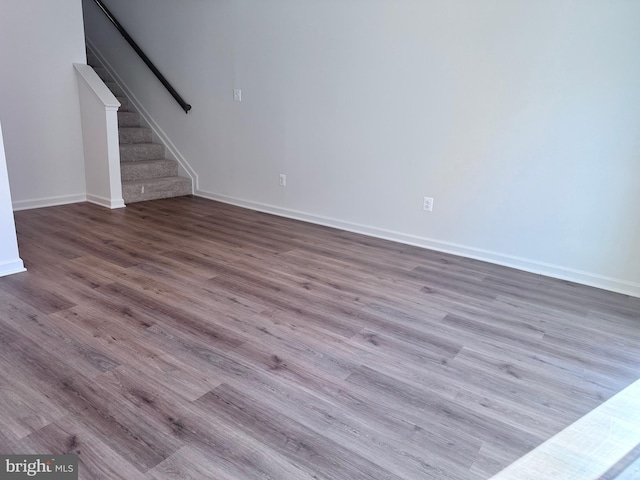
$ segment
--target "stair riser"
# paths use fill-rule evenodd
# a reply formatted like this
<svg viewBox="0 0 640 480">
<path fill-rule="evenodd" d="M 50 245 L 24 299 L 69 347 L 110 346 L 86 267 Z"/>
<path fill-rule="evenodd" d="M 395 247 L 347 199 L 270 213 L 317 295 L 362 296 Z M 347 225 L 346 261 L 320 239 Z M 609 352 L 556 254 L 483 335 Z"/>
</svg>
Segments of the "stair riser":
<svg viewBox="0 0 640 480">
<path fill-rule="evenodd" d="M 121 161 L 130 161 L 155 160 L 164 159 L 164 146 L 160 144 L 152 144 L 146 143 L 144 144 L 126 144 L 120 146 L 120 157 Z"/>
<path fill-rule="evenodd" d="M 138 113 L 132 112 L 118 112 L 118 127 L 140 127 L 140 117 Z"/>
<path fill-rule="evenodd" d="M 91 66 L 100 66 L 98 58 L 94 55 L 89 53 L 87 53 L 87 64 Z"/>
<path fill-rule="evenodd" d="M 150 200 L 188 195 L 192 194 L 191 183 L 189 179 L 178 177 L 170 181 L 157 184 L 145 184 L 143 193 L 142 186 L 138 183 L 131 185 L 123 182 L 123 197 L 126 204 Z"/>
<path fill-rule="evenodd" d="M 124 112 L 129 111 L 130 107 L 129 100 L 125 97 L 116 97 L 117 99 L 121 104 L 121 105 L 118 111 Z"/>
<path fill-rule="evenodd" d="M 119 131 L 119 138 L 120 144 L 130 144 L 151 143 L 153 139 L 152 131 L 147 128 L 128 129 L 120 128 Z"/>
<path fill-rule="evenodd" d="M 94 70 L 103 81 L 113 83 L 113 80 L 107 71 L 103 68 L 98 67 L 94 67 Z"/>
<path fill-rule="evenodd" d="M 125 96 L 124 92 L 116 83 L 108 81 L 105 81 L 106 86 L 108 87 L 115 96 Z"/>
<path fill-rule="evenodd" d="M 119 94 L 114 93 L 121 104 L 119 111 L 129 111 L 129 102 L 128 98 L 124 95 L 119 87 L 114 87 L 115 84 L 111 76 L 106 69 L 99 67 L 94 66 L 93 69 L 97 73 L 99 77 L 110 89 L 113 93 L 113 88 L 117 89 Z"/>
<path fill-rule="evenodd" d="M 148 179 L 177 176 L 178 174 L 178 166 L 177 162 L 169 160 L 162 160 L 164 161 L 144 162 L 129 162 L 121 163 L 121 177 L 122 181 L 130 181 Z"/>
<path fill-rule="evenodd" d="M 151 130 L 141 126 L 141 118 L 138 113 L 129 111 L 130 103 L 124 92 L 114 81 L 106 69 L 102 67 L 97 57 L 91 53 L 87 53 L 87 64 L 93 67 L 97 74 L 116 97 L 121 105 L 118 111 L 118 120 L 121 166 L 122 192 L 126 204 L 192 194 L 192 183 L 190 179 L 184 178 L 178 176 L 179 167 L 177 161 L 164 159 L 165 150 L 162 144 L 153 144 L 153 134 Z"/>
</svg>

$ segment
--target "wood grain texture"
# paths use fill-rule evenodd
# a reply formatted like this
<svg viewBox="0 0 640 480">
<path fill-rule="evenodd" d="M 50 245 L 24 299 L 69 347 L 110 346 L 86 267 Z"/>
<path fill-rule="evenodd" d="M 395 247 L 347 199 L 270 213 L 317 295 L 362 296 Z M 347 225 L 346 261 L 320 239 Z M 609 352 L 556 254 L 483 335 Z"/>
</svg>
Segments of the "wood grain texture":
<svg viewBox="0 0 640 480">
<path fill-rule="evenodd" d="M 526 455 L 522 457 L 492 478 L 492 480 L 597 480 L 623 479 L 634 473 L 640 441 L 640 379 L 563 430 Z"/>
<path fill-rule="evenodd" d="M 640 299 L 526 273 L 494 265 L 259 213 L 199 198 L 183 197 L 135 204 L 113 212 L 85 203 L 15 213 L 19 244 L 28 272 L 0 279 L 0 450 L 5 453 L 78 453 L 81 479 L 420 479 L 487 480 L 634 382 L 640 374 Z M 627 463 L 618 471 L 634 472 Z"/>
</svg>

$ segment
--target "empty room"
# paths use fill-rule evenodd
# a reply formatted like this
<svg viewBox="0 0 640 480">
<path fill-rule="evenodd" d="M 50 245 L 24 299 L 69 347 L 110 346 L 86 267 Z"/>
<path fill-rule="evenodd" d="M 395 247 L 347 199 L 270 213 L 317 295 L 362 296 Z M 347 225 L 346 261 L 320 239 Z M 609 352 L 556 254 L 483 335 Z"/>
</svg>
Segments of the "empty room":
<svg viewBox="0 0 640 480">
<path fill-rule="evenodd" d="M 0 478 L 159 479 L 640 480 L 640 62 L 640 1 L 611 0 L 1 0 L 0 27 Z"/>
</svg>

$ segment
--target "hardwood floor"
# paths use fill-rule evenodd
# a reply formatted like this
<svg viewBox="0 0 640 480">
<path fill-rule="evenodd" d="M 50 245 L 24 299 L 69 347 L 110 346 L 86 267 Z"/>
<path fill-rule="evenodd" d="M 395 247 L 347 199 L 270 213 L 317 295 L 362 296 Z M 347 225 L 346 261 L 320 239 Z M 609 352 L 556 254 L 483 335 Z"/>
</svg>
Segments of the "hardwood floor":
<svg viewBox="0 0 640 480">
<path fill-rule="evenodd" d="M 534 275 L 498 266 L 254 212 L 198 198 L 185 197 L 131 205 L 113 212 L 85 203 L 15 213 L 21 252 L 29 272 L 0 279 L 0 453 L 78 453 L 81 479 L 415 479 L 486 480 L 640 378 L 640 299 Z"/>
<path fill-rule="evenodd" d="M 496 480 L 628 480 L 640 478 L 638 457 L 640 453 L 640 380 L 638 380 L 535 449 L 519 459 L 491 479 Z"/>
</svg>

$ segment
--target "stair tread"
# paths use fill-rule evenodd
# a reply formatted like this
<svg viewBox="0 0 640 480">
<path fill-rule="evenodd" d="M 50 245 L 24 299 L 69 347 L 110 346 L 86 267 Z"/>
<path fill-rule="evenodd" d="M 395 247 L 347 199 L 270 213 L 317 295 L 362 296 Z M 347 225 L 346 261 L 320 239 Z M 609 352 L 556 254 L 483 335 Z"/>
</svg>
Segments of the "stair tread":
<svg viewBox="0 0 640 480">
<path fill-rule="evenodd" d="M 130 144 L 153 143 L 153 135 L 152 131 L 148 127 L 134 126 L 121 126 L 118 131 L 119 135 L 120 145 Z"/>
<path fill-rule="evenodd" d="M 104 81 L 105 85 L 110 89 L 115 96 L 125 96 L 123 91 L 118 84 L 112 81 Z"/>
<path fill-rule="evenodd" d="M 136 149 L 143 148 L 146 146 L 152 146 L 155 148 L 159 147 L 164 145 L 159 143 L 149 142 L 143 142 L 145 143 L 129 144 L 121 144 L 120 147 L 128 149 Z M 126 127 L 129 128 L 131 127 Z"/>
<path fill-rule="evenodd" d="M 87 51 L 87 63 L 93 66 L 106 85 L 114 94 L 121 104 L 118 114 L 119 148 L 121 155 L 121 164 L 123 197 L 126 203 L 131 203 L 192 194 L 192 179 L 185 177 L 181 177 L 173 174 L 178 172 L 178 161 L 164 158 L 165 150 L 164 144 L 152 142 L 153 132 L 147 127 L 140 125 L 140 113 L 129 111 L 130 102 L 123 89 L 110 77 L 109 72 L 100 63 L 97 56 Z"/>
<path fill-rule="evenodd" d="M 123 181 L 122 184 L 125 185 L 161 185 L 171 183 L 178 183 L 191 184 L 191 179 L 189 178 L 177 176 L 171 176 L 167 177 L 162 177 L 151 179 L 144 179 Z"/>
<path fill-rule="evenodd" d="M 94 66 L 92 67 L 96 73 L 103 81 L 113 83 L 113 80 L 111 76 L 108 71 L 104 68 L 99 66 Z"/>
<path fill-rule="evenodd" d="M 116 99 L 120 102 L 121 106 L 119 110 L 121 112 L 129 112 L 128 108 L 129 104 L 128 98 L 124 96 L 116 96 Z"/>
<path fill-rule="evenodd" d="M 122 126 L 118 129 L 124 132 L 129 132 L 133 133 L 140 132 L 142 133 L 151 132 L 151 129 L 147 127 L 137 126 Z M 154 143 L 152 142 L 143 142 L 146 143 Z M 129 112 L 124 112 L 127 113 L 131 113 Z"/>
<path fill-rule="evenodd" d="M 152 164 L 161 162 L 169 164 L 171 164 L 178 163 L 174 160 L 170 159 L 151 159 L 149 160 L 140 160 L 134 161 L 128 160 L 124 160 L 120 161 L 121 165 L 139 165 Z"/>
<path fill-rule="evenodd" d="M 165 155 L 165 148 L 163 144 L 155 143 L 146 142 L 142 143 L 120 143 L 120 154 L 121 160 L 126 161 L 157 160 L 164 159 Z"/>
<path fill-rule="evenodd" d="M 166 159 L 160 160 L 120 161 L 121 177 L 121 181 L 124 182 L 137 180 L 138 181 L 148 180 L 158 178 L 164 178 L 177 176 L 179 171 L 178 161 Z"/>
<path fill-rule="evenodd" d="M 118 124 L 119 128 L 126 127 L 140 127 L 140 116 L 137 112 L 123 111 L 117 111 L 118 119 Z"/>
</svg>

